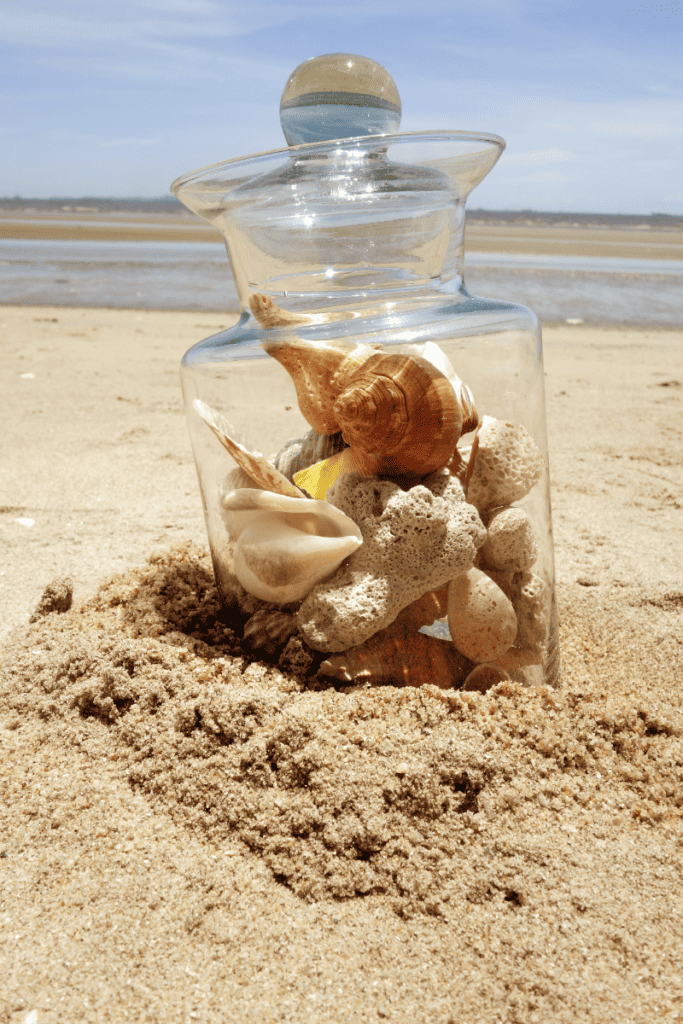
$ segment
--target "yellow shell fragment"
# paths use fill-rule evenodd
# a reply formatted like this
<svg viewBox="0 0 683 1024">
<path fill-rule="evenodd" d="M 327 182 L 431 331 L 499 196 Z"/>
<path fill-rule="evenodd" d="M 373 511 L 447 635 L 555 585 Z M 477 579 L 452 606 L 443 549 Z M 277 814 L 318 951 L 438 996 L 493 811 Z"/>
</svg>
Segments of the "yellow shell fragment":
<svg viewBox="0 0 683 1024">
<path fill-rule="evenodd" d="M 351 450 L 347 449 L 329 458 L 297 472 L 294 476 L 295 483 L 315 499 L 325 499 L 328 490 L 343 473 L 359 473 L 358 464 Z"/>
<path fill-rule="evenodd" d="M 229 435 L 229 426 L 221 414 L 199 399 L 194 399 L 193 408 L 210 428 L 235 461 L 258 486 L 275 493 L 297 498 L 305 497 L 300 489 L 293 484 L 268 461 L 261 453 L 250 451 Z"/>
</svg>

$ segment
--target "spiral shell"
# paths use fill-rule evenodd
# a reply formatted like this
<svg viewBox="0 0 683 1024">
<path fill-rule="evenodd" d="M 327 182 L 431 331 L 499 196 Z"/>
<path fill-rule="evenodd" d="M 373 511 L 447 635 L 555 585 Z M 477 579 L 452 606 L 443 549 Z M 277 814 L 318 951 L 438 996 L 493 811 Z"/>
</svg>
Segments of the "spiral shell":
<svg viewBox="0 0 683 1024">
<path fill-rule="evenodd" d="M 295 337 L 280 340 L 263 342 L 263 349 L 287 370 L 295 386 L 300 411 L 306 420 L 317 434 L 327 435 L 339 432 L 340 427 L 333 412 L 335 401 L 344 389 L 349 379 L 367 359 L 376 354 L 376 349 L 368 345 L 337 340 L 333 342 L 314 342 Z"/>
<path fill-rule="evenodd" d="M 364 475 L 410 476 L 421 477 L 445 466 L 453 455 L 462 427 L 462 409 L 446 376 L 427 360 L 417 356 L 382 353 L 374 353 L 350 379 L 347 386 L 334 405 L 334 414 L 341 427 L 344 439 L 349 445 Z"/>
<path fill-rule="evenodd" d="M 475 406 L 473 394 L 468 386 L 459 378 L 445 353 L 436 343 L 430 341 L 422 344 L 409 344 L 393 347 L 391 351 L 403 354 L 419 356 L 427 360 L 446 376 L 453 388 L 458 402 L 461 408 L 463 419 L 461 433 L 465 434 L 476 429 L 479 423 L 479 416 Z"/>
</svg>

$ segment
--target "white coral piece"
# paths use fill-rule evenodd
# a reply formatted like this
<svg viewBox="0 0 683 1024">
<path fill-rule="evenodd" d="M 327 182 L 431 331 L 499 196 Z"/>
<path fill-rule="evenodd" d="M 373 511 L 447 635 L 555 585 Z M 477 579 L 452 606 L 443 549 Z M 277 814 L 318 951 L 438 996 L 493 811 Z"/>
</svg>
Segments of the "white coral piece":
<svg viewBox="0 0 683 1024">
<path fill-rule="evenodd" d="M 496 570 L 518 572 L 529 569 L 538 558 L 538 547 L 532 526 L 528 516 L 523 509 L 515 507 L 507 507 L 495 510 L 488 521 L 486 541 L 481 550 L 481 555 L 487 565 Z"/>
<path fill-rule="evenodd" d="M 359 525 L 364 543 L 329 580 L 315 587 L 305 600 L 298 614 L 299 628 L 312 648 L 327 652 L 342 651 L 362 643 L 395 620 L 401 610 L 428 591 L 437 589 L 472 566 L 478 549 L 485 539 L 485 530 L 474 508 L 465 501 L 462 487 L 457 479 L 439 471 L 427 476 L 422 483 L 405 492 L 393 482 L 350 474 L 340 477 L 328 493 L 328 499 Z"/>
<path fill-rule="evenodd" d="M 467 499 L 480 511 L 510 504 L 523 498 L 540 478 L 543 470 L 544 459 L 534 440 L 523 426 L 484 416 L 475 437 L 468 467 L 466 487 Z"/>
</svg>

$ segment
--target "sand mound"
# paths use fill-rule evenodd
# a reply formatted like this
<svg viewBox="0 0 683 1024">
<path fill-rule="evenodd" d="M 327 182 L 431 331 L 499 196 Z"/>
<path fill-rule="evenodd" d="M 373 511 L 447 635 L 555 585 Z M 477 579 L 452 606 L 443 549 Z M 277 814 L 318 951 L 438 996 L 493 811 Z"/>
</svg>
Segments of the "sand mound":
<svg viewBox="0 0 683 1024">
<path fill-rule="evenodd" d="M 13 727 L 44 726 L 88 751 L 113 751 L 130 784 L 185 829 L 220 846 L 226 840 L 262 860 L 277 881 L 306 901 L 353 900 L 380 897 L 401 914 L 452 915 L 465 902 L 594 909 L 607 897 L 596 889 L 595 837 L 619 832 L 624 838 L 624 869 L 633 867 L 631 834 L 645 825 L 665 827 L 683 816 L 683 717 L 680 698 L 681 646 L 675 635 L 632 635 L 633 617 L 648 614 L 603 606 L 596 627 L 595 594 L 585 594 L 563 627 L 565 689 L 560 692 L 501 683 L 486 695 L 426 689 L 353 688 L 340 692 L 246 657 L 235 633 L 223 623 L 208 559 L 201 549 L 184 546 L 152 559 L 144 570 L 112 580 L 83 608 L 41 618 L 10 648 L 2 691 L 2 709 Z M 670 596 L 661 606 L 677 617 L 677 604 Z M 548 847 L 549 827 L 560 840 Z M 656 677 L 656 696 L 646 689 Z"/>
</svg>

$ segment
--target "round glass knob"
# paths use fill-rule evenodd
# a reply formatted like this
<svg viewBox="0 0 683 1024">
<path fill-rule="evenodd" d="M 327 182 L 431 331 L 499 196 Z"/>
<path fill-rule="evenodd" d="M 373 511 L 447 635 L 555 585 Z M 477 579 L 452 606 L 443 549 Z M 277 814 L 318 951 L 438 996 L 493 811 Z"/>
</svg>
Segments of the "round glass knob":
<svg viewBox="0 0 683 1024">
<path fill-rule="evenodd" d="M 375 61 L 358 55 L 343 53 L 331 53 L 310 59 L 299 65 L 291 74 L 285 86 L 280 103 L 280 120 L 287 143 L 291 145 L 366 135 L 392 133 L 399 130 L 401 115 L 401 101 L 395 82 L 385 68 Z"/>
</svg>

